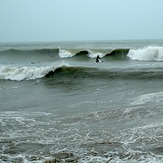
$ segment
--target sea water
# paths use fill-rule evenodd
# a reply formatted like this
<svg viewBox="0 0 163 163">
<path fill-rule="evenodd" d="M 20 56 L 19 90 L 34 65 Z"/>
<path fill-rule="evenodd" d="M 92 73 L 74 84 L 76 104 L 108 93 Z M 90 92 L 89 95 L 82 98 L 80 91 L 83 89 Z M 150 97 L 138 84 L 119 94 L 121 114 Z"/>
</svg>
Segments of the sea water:
<svg viewBox="0 0 163 163">
<path fill-rule="evenodd" d="M 130 40 L 128 41 L 100 41 L 78 42 L 15 43 L 1 43 L 0 46 L 0 154 L 0 162 L 23 162 L 27 163 L 34 162 L 42 163 L 49 162 L 68 162 L 91 163 L 119 163 L 154 162 L 158 163 L 163 162 L 163 90 L 162 86 L 163 74 L 163 40 Z M 101 58 L 102 62 L 96 64 L 96 58 L 98 54 Z"/>
</svg>

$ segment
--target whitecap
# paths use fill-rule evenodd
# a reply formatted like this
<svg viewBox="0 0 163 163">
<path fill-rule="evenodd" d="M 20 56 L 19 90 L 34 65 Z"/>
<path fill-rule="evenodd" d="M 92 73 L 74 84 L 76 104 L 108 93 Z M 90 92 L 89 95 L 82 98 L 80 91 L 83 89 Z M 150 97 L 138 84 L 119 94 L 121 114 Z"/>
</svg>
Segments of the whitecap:
<svg viewBox="0 0 163 163">
<path fill-rule="evenodd" d="M 70 51 L 61 49 L 59 49 L 59 54 L 57 54 L 61 57 L 59 58 L 69 58 L 73 56 L 73 55 Z"/>
<path fill-rule="evenodd" d="M 55 71 L 56 69 L 61 67 L 64 66 L 68 66 L 70 65 L 63 63 L 59 63 L 61 64 L 57 64 L 49 66 L 43 66 L 39 67 L 35 66 L 29 67 L 25 66 L 19 67 L 21 66 L 1 66 L 0 69 L 0 79 L 13 80 L 17 81 L 28 80 L 32 80 L 41 78 L 45 76 L 51 71 Z"/>
<path fill-rule="evenodd" d="M 139 60 L 150 61 L 154 60 L 152 61 L 163 61 L 163 47 L 155 46 L 149 46 L 141 49 L 133 50 L 133 49 L 129 51 L 129 52 L 127 56 L 132 60 Z"/>
</svg>

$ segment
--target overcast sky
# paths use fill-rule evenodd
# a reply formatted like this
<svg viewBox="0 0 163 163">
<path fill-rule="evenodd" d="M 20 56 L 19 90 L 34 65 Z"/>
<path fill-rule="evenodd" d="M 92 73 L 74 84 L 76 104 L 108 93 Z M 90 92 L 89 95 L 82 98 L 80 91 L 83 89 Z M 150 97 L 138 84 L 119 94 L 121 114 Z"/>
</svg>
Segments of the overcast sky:
<svg viewBox="0 0 163 163">
<path fill-rule="evenodd" d="M 95 40 L 113 40 L 136 39 L 163 39 L 163 0 L 0 0 L 0 42 L 43 41 L 60 41 Z"/>
</svg>

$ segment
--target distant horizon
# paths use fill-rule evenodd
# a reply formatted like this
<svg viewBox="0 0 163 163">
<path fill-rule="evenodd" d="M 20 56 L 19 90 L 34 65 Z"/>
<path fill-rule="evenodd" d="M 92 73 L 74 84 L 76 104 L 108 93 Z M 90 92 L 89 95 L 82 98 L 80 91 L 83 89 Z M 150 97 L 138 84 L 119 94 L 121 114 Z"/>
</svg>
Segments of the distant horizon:
<svg viewBox="0 0 163 163">
<path fill-rule="evenodd" d="M 59 43 L 66 42 L 64 43 L 73 42 L 77 42 L 75 43 L 80 42 L 78 43 L 83 42 L 114 42 L 129 41 L 163 41 L 163 37 L 162 39 L 119 39 L 105 40 L 72 40 L 58 41 L 11 41 L 1 42 L 0 40 L 0 43 L 10 43 L 8 44 L 13 43 L 54 43 L 52 42 L 57 43 L 57 42 Z"/>
</svg>

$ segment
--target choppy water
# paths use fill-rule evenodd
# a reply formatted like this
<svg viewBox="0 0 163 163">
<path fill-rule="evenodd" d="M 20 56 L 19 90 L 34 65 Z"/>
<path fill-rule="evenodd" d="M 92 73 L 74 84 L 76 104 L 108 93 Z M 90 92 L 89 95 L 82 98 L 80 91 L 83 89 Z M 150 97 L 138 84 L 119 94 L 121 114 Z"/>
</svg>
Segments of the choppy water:
<svg viewBox="0 0 163 163">
<path fill-rule="evenodd" d="M 163 162 L 163 122 L 162 118 L 163 112 L 163 90 L 162 86 L 163 74 L 163 40 L 147 40 L 143 41 L 122 41 L 88 42 L 37 43 L 13 44 L 0 44 L 0 146 L 0 162 L 26 162 L 24 163 L 37 162 L 39 163 L 52 162 L 107 163 L 117 163 L 156 162 L 158 163 Z M 97 54 L 101 57 L 103 62 L 99 63 L 95 62 Z"/>
</svg>

